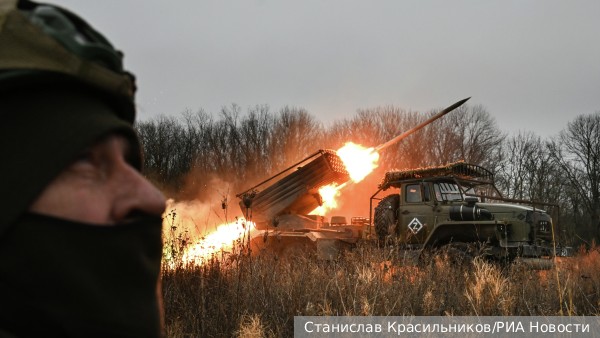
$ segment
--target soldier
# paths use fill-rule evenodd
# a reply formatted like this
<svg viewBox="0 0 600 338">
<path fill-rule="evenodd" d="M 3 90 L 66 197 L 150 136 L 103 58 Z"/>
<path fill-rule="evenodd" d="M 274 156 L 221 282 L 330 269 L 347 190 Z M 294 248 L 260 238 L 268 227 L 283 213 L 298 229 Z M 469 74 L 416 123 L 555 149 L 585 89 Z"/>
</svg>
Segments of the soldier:
<svg viewBox="0 0 600 338">
<path fill-rule="evenodd" d="M 160 337 L 162 312 L 159 279 L 162 246 L 161 215 L 165 207 L 164 196 L 139 173 L 142 163 L 140 144 L 132 125 L 134 121 L 134 78 L 122 67 L 122 55 L 101 35 L 75 14 L 55 6 L 38 4 L 30 1 L 0 0 L 0 156 L 0 191 L 2 195 L 0 218 L 0 336 L 73 337 Z"/>
</svg>

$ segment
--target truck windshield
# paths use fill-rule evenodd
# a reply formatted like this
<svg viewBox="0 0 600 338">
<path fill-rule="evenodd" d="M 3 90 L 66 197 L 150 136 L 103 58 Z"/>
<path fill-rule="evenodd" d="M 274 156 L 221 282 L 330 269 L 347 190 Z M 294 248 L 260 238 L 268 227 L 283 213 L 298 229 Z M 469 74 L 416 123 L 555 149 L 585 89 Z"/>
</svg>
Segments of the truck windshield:
<svg viewBox="0 0 600 338">
<path fill-rule="evenodd" d="M 459 186 L 454 183 L 435 183 L 434 188 L 435 196 L 437 201 L 462 201 L 462 197 Z"/>
</svg>

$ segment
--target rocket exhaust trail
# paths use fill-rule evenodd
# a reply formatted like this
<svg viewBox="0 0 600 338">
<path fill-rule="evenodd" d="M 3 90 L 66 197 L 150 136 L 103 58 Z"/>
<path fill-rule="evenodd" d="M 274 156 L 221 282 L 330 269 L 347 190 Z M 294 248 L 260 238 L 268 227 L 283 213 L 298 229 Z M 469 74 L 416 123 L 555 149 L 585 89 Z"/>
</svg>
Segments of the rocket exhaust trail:
<svg viewBox="0 0 600 338">
<path fill-rule="evenodd" d="M 401 134 L 386 142 L 375 147 L 375 151 L 380 152 L 392 145 L 399 142 L 410 135 L 443 116 L 450 112 L 459 107 L 471 98 L 469 97 L 455 103 L 448 107 L 444 109 L 432 117 L 418 125 Z"/>
</svg>

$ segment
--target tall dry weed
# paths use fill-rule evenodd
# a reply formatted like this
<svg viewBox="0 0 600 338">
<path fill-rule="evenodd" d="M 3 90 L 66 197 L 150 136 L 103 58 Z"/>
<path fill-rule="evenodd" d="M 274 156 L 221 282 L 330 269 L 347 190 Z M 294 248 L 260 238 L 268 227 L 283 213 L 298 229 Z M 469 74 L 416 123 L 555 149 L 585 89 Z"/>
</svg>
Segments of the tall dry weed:
<svg viewBox="0 0 600 338">
<path fill-rule="evenodd" d="M 327 316 L 356 315 L 360 316 L 431 315 L 568 315 L 597 315 L 600 307 L 600 252 L 587 251 L 550 270 L 538 271 L 518 266 L 502 267 L 480 259 L 468 266 L 454 266 L 438 256 L 429 264 L 417 266 L 407 264 L 400 252 L 364 245 L 334 261 L 321 261 L 311 256 L 300 256 L 290 260 L 269 256 L 249 257 L 241 249 L 236 257 L 216 256 L 203 266 L 181 265 L 163 270 L 163 287 L 168 337 L 223 337 L 246 336 L 284 337 L 293 336 L 293 318 L 298 315 Z"/>
<path fill-rule="evenodd" d="M 557 264 L 560 270 L 560 277 L 564 282 L 560 290 L 563 300 L 562 307 L 567 315 L 600 315 L 600 248 L 594 246 L 588 250 L 582 249 L 575 258 L 561 258 Z"/>
<path fill-rule="evenodd" d="M 513 296 L 510 281 L 502 273 L 499 267 L 477 256 L 472 263 L 472 269 L 465 273 L 465 278 L 468 282 L 464 293 L 473 311 L 473 315 L 481 316 L 504 315 L 510 315 L 513 307 Z"/>
<path fill-rule="evenodd" d="M 235 337 L 242 338 L 266 338 L 275 337 L 271 331 L 263 325 L 261 318 L 258 314 L 253 314 L 251 315 L 243 315 L 240 320 L 239 329 L 235 333 Z"/>
</svg>

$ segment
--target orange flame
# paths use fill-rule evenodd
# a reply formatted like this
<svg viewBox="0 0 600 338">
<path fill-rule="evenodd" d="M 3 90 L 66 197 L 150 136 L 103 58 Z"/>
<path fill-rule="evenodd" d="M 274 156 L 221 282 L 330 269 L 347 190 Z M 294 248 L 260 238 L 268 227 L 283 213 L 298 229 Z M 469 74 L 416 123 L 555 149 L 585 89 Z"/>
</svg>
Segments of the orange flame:
<svg viewBox="0 0 600 338">
<path fill-rule="evenodd" d="M 377 162 L 379 159 L 379 154 L 372 148 L 366 148 L 360 145 L 355 144 L 351 142 L 347 142 L 343 147 L 337 150 L 337 154 L 341 159 L 350 175 L 350 178 L 355 182 L 360 182 L 377 167 Z"/>
<path fill-rule="evenodd" d="M 216 254 L 223 252 L 231 253 L 234 249 L 237 240 L 244 238 L 244 236 L 255 229 L 255 224 L 242 219 L 234 222 L 219 225 L 216 230 L 202 238 L 194 244 L 187 247 L 182 257 L 183 264 L 192 264 L 201 265 Z"/>
<path fill-rule="evenodd" d="M 337 208 L 337 204 L 336 197 L 340 195 L 340 187 L 336 184 L 331 184 L 323 186 L 319 190 L 319 195 L 321 196 L 322 204 L 310 213 L 312 215 L 324 215 L 330 210 Z"/>
<path fill-rule="evenodd" d="M 351 142 L 347 142 L 343 147 L 337 150 L 337 154 L 340 158 L 349 174 L 352 181 L 356 183 L 361 181 L 377 167 L 377 162 L 379 158 L 379 154 L 372 148 L 366 148 L 360 145 L 355 144 Z M 324 215 L 329 211 L 337 208 L 338 204 L 336 200 L 341 194 L 341 190 L 346 184 L 339 185 L 333 184 L 324 186 L 319 189 L 319 193 L 323 204 L 309 214 Z"/>
</svg>

